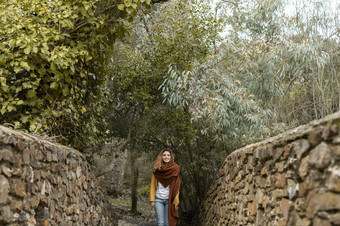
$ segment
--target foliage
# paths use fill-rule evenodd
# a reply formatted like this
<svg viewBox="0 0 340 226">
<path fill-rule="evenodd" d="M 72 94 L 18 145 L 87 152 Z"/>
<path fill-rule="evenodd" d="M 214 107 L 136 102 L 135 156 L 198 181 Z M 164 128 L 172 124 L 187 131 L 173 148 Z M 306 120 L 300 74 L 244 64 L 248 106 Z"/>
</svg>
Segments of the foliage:
<svg viewBox="0 0 340 226">
<path fill-rule="evenodd" d="M 196 194 L 190 193 L 188 187 L 184 194 L 194 196 L 199 200 L 204 193 L 205 185 L 209 179 L 208 173 L 215 169 L 203 166 L 219 160 L 211 152 L 222 153 L 220 148 L 230 151 L 242 146 L 276 134 L 290 127 L 295 126 L 326 115 L 339 109 L 339 76 L 336 69 L 339 67 L 335 56 L 338 52 L 338 32 L 322 32 L 319 27 L 329 29 L 330 18 L 315 20 L 315 29 L 309 28 L 299 32 L 301 24 L 292 24 L 292 20 L 282 11 L 284 4 L 280 1 L 245 1 L 237 3 L 230 1 L 220 1 L 227 5 L 224 12 L 228 22 L 225 41 L 219 47 L 218 54 L 206 59 L 206 63 L 197 63 L 190 71 L 170 66 L 168 71 L 169 76 L 160 87 L 168 104 L 175 106 L 179 109 L 189 113 L 191 126 L 198 131 L 187 143 L 185 147 L 188 153 L 180 153 L 190 159 L 191 164 L 187 163 L 194 173 L 191 176 Z M 213 161 L 203 162 L 205 157 Z M 194 206 L 198 203 L 191 203 L 187 206 Z M 194 165 L 201 162 L 200 168 Z M 331 34 L 330 38 L 323 34 Z M 292 121 L 291 114 L 295 115 Z M 325 48 L 330 45 L 332 49 Z M 199 183 L 194 182 L 199 178 Z M 178 147 L 183 148 L 183 144 Z"/>
<path fill-rule="evenodd" d="M 216 8 L 220 15 L 226 17 L 227 23 L 226 29 L 230 35 L 241 39 L 248 39 L 270 41 L 274 37 L 278 35 L 282 32 L 283 26 L 282 13 L 286 1 L 278 0 L 243 0 L 238 2 L 232 1 L 218 1 Z"/>
<path fill-rule="evenodd" d="M 181 193 L 187 197 L 182 199 L 182 211 L 188 212 L 194 210 L 198 205 L 197 199 L 190 194 L 194 190 L 202 185 L 200 180 L 202 176 L 206 176 L 205 184 L 199 192 L 193 194 L 201 197 L 208 185 L 211 171 L 205 171 L 209 174 L 201 173 L 197 160 L 212 155 L 213 151 L 202 149 L 195 151 L 195 140 L 197 136 L 197 129 L 192 126 L 189 113 L 185 110 L 178 109 L 163 102 L 162 92 L 159 88 L 165 78 L 169 76 L 167 72 L 169 64 L 184 70 L 190 70 L 195 66 L 194 62 L 204 62 L 207 56 L 213 53 L 215 45 L 219 41 L 218 32 L 221 31 L 222 23 L 216 19 L 208 4 L 203 1 L 174 1 L 150 9 L 149 15 L 139 14 L 133 27 L 129 37 L 115 45 L 115 53 L 110 64 L 110 82 L 108 83 L 113 107 L 107 115 L 111 124 L 110 131 L 113 135 L 126 138 L 131 130 L 133 141 L 131 145 L 136 155 L 144 151 L 154 153 L 158 153 L 162 147 L 172 147 L 175 151 L 184 174 L 189 173 L 188 177 L 184 176 L 183 183 L 188 185 Z M 189 162 L 189 152 L 193 163 Z M 201 151 L 208 154 L 200 156 Z M 191 199 L 194 205 L 190 206 Z"/>
<path fill-rule="evenodd" d="M 200 10 L 195 0 L 192 4 L 175 1 L 164 6 L 158 6 L 156 9 L 146 16 L 142 14 L 139 15 L 140 22 L 136 24 L 132 31 L 129 39 L 125 39 L 125 43 L 116 43 L 116 52 L 110 65 L 111 79 L 109 86 L 114 104 L 117 108 L 118 112 L 112 111 L 111 114 L 114 120 L 121 115 L 125 117 L 129 117 L 127 121 L 136 126 L 139 131 L 143 131 L 144 126 L 137 123 L 142 121 L 145 126 L 148 113 L 162 105 L 162 98 L 161 91 L 157 89 L 162 83 L 167 72 L 170 63 L 178 67 L 190 69 L 193 61 L 203 59 L 209 52 L 217 34 L 218 29 L 217 25 L 218 21 L 214 22 L 213 17 L 207 17 L 203 10 L 200 14 Z M 131 121 L 132 111 L 136 116 L 135 120 Z M 196 18 L 194 20 L 185 20 L 184 17 Z M 131 113 L 127 115 L 123 114 L 127 111 Z M 179 12 L 183 17 L 177 17 Z M 207 23 L 207 28 L 201 25 Z M 122 121 L 121 117 L 118 121 Z"/>
<path fill-rule="evenodd" d="M 339 75 L 335 72 L 338 64 L 334 61 L 340 35 L 337 31 L 338 11 L 330 11 L 330 1 L 315 1 L 311 2 L 302 0 L 295 3 L 268 0 L 251 2 L 245 0 L 237 4 L 221 1 L 220 12 L 225 13 L 230 25 L 227 34 L 228 42 L 224 43 L 220 54 L 229 60 L 220 64 L 222 70 L 241 82 L 242 86 L 246 87 L 256 96 L 256 100 L 264 107 L 272 110 L 273 116 L 270 122 L 277 123 L 283 123 L 289 127 L 297 126 L 317 118 L 323 117 L 339 109 L 338 98 L 338 88 Z M 296 13 L 285 14 L 284 6 L 295 9 Z M 255 29 L 257 27 L 262 29 Z"/>
<path fill-rule="evenodd" d="M 339 69 L 339 42 L 340 38 L 339 25 L 339 15 L 340 11 L 339 4 L 333 1 L 308 1 L 300 0 L 295 3 L 294 8 L 296 9 L 288 26 L 287 30 L 290 31 L 285 35 L 285 39 L 289 40 L 292 44 L 286 56 L 290 55 L 290 62 L 295 61 L 299 64 L 295 71 L 284 70 L 282 81 L 282 86 L 285 91 L 283 96 L 277 104 L 278 114 L 278 120 L 282 120 L 291 126 L 294 126 L 306 123 L 314 119 L 320 118 L 339 110 L 340 108 L 339 84 L 340 80 Z"/>
<path fill-rule="evenodd" d="M 264 123 L 264 116 L 269 115 L 270 111 L 265 111 L 256 103 L 255 96 L 239 85 L 229 77 L 201 67 L 196 72 L 184 72 L 180 75 L 171 66 L 169 69 L 169 79 L 164 79 L 164 85 L 161 86 L 164 96 L 170 104 L 184 108 L 188 108 L 191 115 L 191 122 L 194 126 L 199 128 L 200 132 L 205 135 L 211 137 L 212 140 L 216 140 L 220 142 L 224 142 L 228 139 L 234 138 L 248 130 L 257 130 L 257 126 Z"/>
<path fill-rule="evenodd" d="M 103 136 L 102 127 L 102 109 L 107 101 L 102 98 L 105 93 L 105 86 L 106 76 L 105 67 L 110 48 L 116 38 L 124 34 L 125 29 L 119 18 L 130 17 L 141 3 L 136 0 L 125 0 L 123 9 L 116 0 L 74 1 L 70 0 L 64 1 L 60 0 L 54 1 L 26 0 L 20 1 L 12 0 L 0 2 L 0 79 L 1 84 L 0 99 L 0 122 L 14 124 L 15 128 L 25 129 L 33 133 L 44 133 L 61 136 L 70 144 L 79 147 L 87 146 L 98 138 Z M 151 1 L 141 1 L 149 5 Z"/>
</svg>

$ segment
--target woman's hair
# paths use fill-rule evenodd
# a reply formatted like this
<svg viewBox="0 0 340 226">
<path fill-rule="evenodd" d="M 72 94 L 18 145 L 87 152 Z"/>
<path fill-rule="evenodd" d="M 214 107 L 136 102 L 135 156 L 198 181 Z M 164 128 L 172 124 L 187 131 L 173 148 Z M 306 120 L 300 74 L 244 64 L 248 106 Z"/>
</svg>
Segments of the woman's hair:
<svg viewBox="0 0 340 226">
<path fill-rule="evenodd" d="M 157 170 L 161 169 L 164 165 L 166 165 L 170 164 L 174 162 L 174 155 L 172 150 L 168 148 L 164 148 L 159 154 L 157 158 L 156 159 L 154 166 L 154 171 Z M 166 164 L 162 161 L 162 159 L 163 153 L 166 151 L 170 153 L 170 158 L 171 156 L 170 162 Z"/>
</svg>

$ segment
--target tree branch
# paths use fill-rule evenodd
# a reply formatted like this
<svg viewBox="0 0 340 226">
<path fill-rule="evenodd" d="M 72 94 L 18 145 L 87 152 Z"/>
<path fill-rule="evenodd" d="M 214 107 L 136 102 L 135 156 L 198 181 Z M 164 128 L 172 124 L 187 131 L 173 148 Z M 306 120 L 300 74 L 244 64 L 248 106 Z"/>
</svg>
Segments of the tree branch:
<svg viewBox="0 0 340 226">
<path fill-rule="evenodd" d="M 168 0 L 154 0 L 151 2 L 156 3 L 162 3 L 170 1 Z"/>
</svg>

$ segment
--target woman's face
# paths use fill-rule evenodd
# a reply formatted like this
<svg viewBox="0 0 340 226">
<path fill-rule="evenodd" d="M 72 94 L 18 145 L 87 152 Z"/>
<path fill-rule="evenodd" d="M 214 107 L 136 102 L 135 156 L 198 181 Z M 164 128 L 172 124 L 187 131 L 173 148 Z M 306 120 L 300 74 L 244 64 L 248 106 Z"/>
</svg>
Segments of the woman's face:
<svg viewBox="0 0 340 226">
<path fill-rule="evenodd" d="M 171 155 L 169 151 L 164 151 L 162 157 L 163 162 L 165 163 L 169 163 L 171 159 Z"/>
</svg>

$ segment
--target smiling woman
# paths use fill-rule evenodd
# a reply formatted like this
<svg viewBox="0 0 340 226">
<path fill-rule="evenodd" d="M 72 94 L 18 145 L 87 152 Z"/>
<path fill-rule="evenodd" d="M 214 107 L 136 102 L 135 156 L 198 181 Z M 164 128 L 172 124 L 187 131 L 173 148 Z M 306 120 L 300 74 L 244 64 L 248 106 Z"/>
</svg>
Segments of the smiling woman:
<svg viewBox="0 0 340 226">
<path fill-rule="evenodd" d="M 162 155 L 162 161 L 165 163 L 170 163 L 171 159 L 171 155 L 170 152 L 166 151 L 164 151 Z"/>
<path fill-rule="evenodd" d="M 157 226 L 165 226 L 167 225 L 174 226 L 179 218 L 177 210 L 179 203 L 180 177 L 179 179 L 180 167 L 174 161 L 174 157 L 173 152 L 169 149 L 163 149 L 159 154 L 157 158 L 155 163 L 151 181 L 150 192 L 150 202 L 151 206 L 155 208 L 156 215 L 157 221 Z"/>
</svg>

